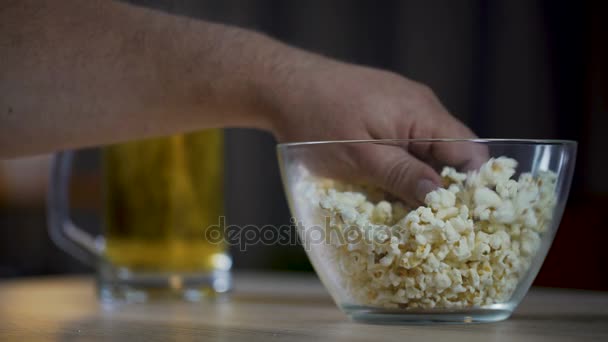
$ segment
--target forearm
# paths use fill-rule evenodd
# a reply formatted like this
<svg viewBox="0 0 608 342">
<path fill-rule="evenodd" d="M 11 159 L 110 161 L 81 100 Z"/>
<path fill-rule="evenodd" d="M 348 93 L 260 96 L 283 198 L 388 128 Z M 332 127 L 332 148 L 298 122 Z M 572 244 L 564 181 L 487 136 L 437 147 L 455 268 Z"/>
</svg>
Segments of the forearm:
<svg viewBox="0 0 608 342">
<path fill-rule="evenodd" d="M 213 127 L 236 126 L 269 129 L 274 108 L 272 88 L 280 87 L 280 78 L 289 73 L 280 61 L 305 64 L 306 55 L 258 34 L 243 30 L 170 15 L 113 1 L 43 0 L 26 0 L 0 6 L 0 45 L 3 49 L 0 66 L 0 157 L 37 153 L 57 149 L 102 144 Z"/>
</svg>

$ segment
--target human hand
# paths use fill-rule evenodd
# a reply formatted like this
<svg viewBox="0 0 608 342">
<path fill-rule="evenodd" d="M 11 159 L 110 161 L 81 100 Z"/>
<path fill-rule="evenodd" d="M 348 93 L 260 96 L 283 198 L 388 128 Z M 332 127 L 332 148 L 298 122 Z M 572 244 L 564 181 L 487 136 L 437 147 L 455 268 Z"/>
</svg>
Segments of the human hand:
<svg viewBox="0 0 608 342">
<path fill-rule="evenodd" d="M 396 74 L 369 68 L 340 63 L 319 57 L 304 68 L 290 73 L 290 78 L 276 91 L 279 107 L 273 125 L 273 131 L 280 142 L 340 140 L 403 139 L 475 138 L 474 133 L 447 111 L 429 88 Z M 441 178 L 433 167 L 452 166 L 464 169 L 477 168 L 486 158 L 487 152 L 482 145 L 466 142 L 454 143 L 426 142 L 416 143 L 401 141 L 389 145 L 375 144 L 339 144 L 321 149 L 313 162 L 316 172 L 345 179 L 362 181 L 376 185 L 404 200 L 407 204 L 416 205 L 423 201 L 426 193 L 441 185 Z"/>
</svg>

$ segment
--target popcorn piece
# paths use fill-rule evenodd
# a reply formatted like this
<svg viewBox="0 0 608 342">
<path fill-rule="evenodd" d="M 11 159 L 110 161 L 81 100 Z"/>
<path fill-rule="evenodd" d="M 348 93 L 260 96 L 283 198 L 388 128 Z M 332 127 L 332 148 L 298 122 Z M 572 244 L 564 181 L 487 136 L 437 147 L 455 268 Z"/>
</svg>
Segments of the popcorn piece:
<svg viewBox="0 0 608 342">
<path fill-rule="evenodd" d="M 449 256 L 450 258 L 459 261 L 463 261 L 467 259 L 471 256 L 471 251 L 468 245 L 467 239 L 463 237 L 454 244 L 451 250 L 451 252 Z"/>
<path fill-rule="evenodd" d="M 448 288 L 452 285 L 452 282 L 449 276 L 445 273 L 437 273 L 434 279 L 434 283 L 439 292 L 441 292 Z"/>
<path fill-rule="evenodd" d="M 512 179 L 510 179 L 504 182 L 499 182 L 496 186 L 496 190 L 500 197 L 504 199 L 514 198 L 517 193 L 518 189 L 518 182 Z"/>
<path fill-rule="evenodd" d="M 458 208 L 454 207 L 450 207 L 446 208 L 443 208 L 438 210 L 435 216 L 437 219 L 444 220 L 457 216 L 459 213 Z"/>
<path fill-rule="evenodd" d="M 437 257 L 438 260 L 444 260 L 448 254 L 450 250 L 449 248 L 451 248 L 446 244 L 441 244 L 433 250 L 433 254 Z"/>
<path fill-rule="evenodd" d="M 480 206 L 487 207 L 496 208 L 501 205 L 502 201 L 498 194 L 490 189 L 486 187 L 482 187 L 476 189 L 474 193 L 474 201 L 476 206 Z"/>
<path fill-rule="evenodd" d="M 450 167 L 446 167 L 442 170 L 441 174 L 441 178 L 442 176 L 449 184 L 454 183 L 461 184 L 466 180 L 467 176 L 465 173 L 461 173 L 457 172 L 454 168 Z"/>
<path fill-rule="evenodd" d="M 392 219 L 392 209 L 391 204 L 386 201 L 380 201 L 375 207 L 373 211 L 372 218 L 372 222 L 379 224 L 388 224 Z"/>
<path fill-rule="evenodd" d="M 375 208 L 375 206 L 370 202 L 364 202 L 358 207 L 358 211 L 363 215 L 368 216 L 366 217 L 371 217 Z"/>
<path fill-rule="evenodd" d="M 455 197 L 454 193 L 442 188 L 438 188 L 438 189 L 427 194 L 425 199 L 425 203 L 434 210 L 438 210 L 444 208 L 449 208 L 454 207 L 455 203 Z"/>
<path fill-rule="evenodd" d="M 499 157 L 497 159 L 492 158 L 481 167 L 479 172 L 481 176 L 488 184 L 492 185 L 496 185 L 502 182 L 509 180 L 513 175 L 517 166 L 517 162 L 513 159 L 504 157 Z"/>
<path fill-rule="evenodd" d="M 495 211 L 492 213 L 492 217 L 493 221 L 500 223 L 513 223 L 517 217 L 515 209 L 513 205 L 512 201 L 507 199 L 502 201 L 497 207 Z"/>
<path fill-rule="evenodd" d="M 444 229 L 444 233 L 445 239 L 448 243 L 452 244 L 460 239 L 460 235 L 453 227 L 450 223 L 451 222 L 447 222 Z"/>
</svg>

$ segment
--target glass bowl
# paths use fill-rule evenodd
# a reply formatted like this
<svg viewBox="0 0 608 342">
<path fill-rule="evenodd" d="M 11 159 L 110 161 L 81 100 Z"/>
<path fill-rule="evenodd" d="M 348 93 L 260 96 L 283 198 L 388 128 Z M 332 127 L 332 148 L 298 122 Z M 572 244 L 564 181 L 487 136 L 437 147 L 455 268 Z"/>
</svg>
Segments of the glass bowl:
<svg viewBox="0 0 608 342">
<path fill-rule="evenodd" d="M 575 162 L 576 142 L 558 140 L 428 139 L 424 140 L 378 140 L 311 142 L 279 144 L 277 148 L 282 177 L 290 208 L 297 223 L 299 236 L 313 267 L 339 308 L 353 320 L 381 323 L 468 322 L 492 322 L 508 318 L 525 295 L 537 274 L 555 236 L 568 195 Z M 382 177 L 390 184 L 400 183 L 413 159 L 431 166 L 441 178 L 441 187 L 427 194 L 423 202 L 412 201 L 412 190 L 378 186 Z"/>
</svg>

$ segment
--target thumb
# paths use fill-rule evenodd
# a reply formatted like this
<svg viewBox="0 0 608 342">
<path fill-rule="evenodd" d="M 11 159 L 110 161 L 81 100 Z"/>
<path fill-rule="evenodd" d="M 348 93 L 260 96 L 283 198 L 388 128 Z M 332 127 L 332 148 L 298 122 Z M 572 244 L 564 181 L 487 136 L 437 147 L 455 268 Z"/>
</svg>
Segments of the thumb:
<svg viewBox="0 0 608 342">
<path fill-rule="evenodd" d="M 430 166 L 416 158 L 401 147 L 388 145 L 376 144 L 361 144 L 359 151 L 360 161 L 359 165 L 367 177 L 367 181 L 402 199 L 409 205 L 416 206 L 422 204 L 427 193 L 435 189 L 441 185 L 441 178 Z"/>
</svg>

